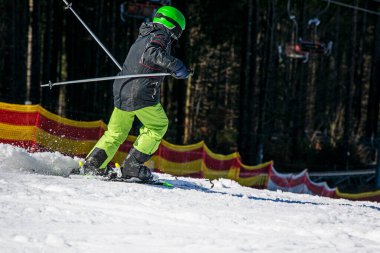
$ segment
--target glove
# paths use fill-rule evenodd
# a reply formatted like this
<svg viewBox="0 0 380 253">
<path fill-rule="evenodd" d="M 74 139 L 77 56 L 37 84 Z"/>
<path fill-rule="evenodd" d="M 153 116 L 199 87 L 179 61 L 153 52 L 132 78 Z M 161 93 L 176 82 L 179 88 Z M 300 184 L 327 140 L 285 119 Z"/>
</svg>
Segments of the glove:
<svg viewBox="0 0 380 253">
<path fill-rule="evenodd" d="M 192 72 L 191 70 L 186 68 L 184 64 L 180 61 L 178 60 L 177 66 L 176 70 L 172 73 L 170 74 L 177 79 L 187 79 Z"/>
</svg>

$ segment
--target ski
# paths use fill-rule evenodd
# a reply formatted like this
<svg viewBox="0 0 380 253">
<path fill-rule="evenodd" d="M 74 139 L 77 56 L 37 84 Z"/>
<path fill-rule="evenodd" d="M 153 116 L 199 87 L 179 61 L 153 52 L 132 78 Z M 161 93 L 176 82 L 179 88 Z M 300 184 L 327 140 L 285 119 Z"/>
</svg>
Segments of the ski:
<svg viewBox="0 0 380 253">
<path fill-rule="evenodd" d="M 95 177 L 100 179 L 103 181 L 121 182 L 128 183 L 134 183 L 152 185 L 163 186 L 168 188 L 172 188 L 175 186 L 174 185 L 170 183 L 160 179 L 156 176 L 153 176 L 151 180 L 145 181 L 143 181 L 137 178 L 123 178 L 121 177 L 120 166 L 117 162 L 114 167 L 107 167 L 105 171 L 85 171 L 83 167 L 83 163 L 81 160 L 79 163 L 79 167 L 71 170 L 70 175 L 74 176 L 75 175 L 80 175 L 90 177 Z"/>
<path fill-rule="evenodd" d="M 107 181 L 115 182 L 132 183 L 145 184 L 150 185 L 154 185 L 161 186 L 169 188 L 174 188 L 174 185 L 170 183 L 160 179 L 154 179 L 147 181 L 142 181 L 137 178 L 133 178 L 127 179 L 119 177 L 111 176 L 107 177 L 106 177 L 102 180 Z"/>
<path fill-rule="evenodd" d="M 140 184 L 151 185 L 162 186 L 168 188 L 172 188 L 177 187 L 170 183 L 164 180 L 160 179 L 154 179 L 147 181 L 141 181 L 140 179 L 136 178 L 131 178 L 127 179 L 108 175 L 109 176 L 100 175 L 80 174 L 71 174 L 67 176 L 70 178 L 79 178 L 94 179 L 109 182 L 133 183 Z"/>
<path fill-rule="evenodd" d="M 111 182 L 130 183 L 142 184 L 159 186 L 167 188 L 178 188 L 188 190 L 195 190 L 202 191 L 206 192 L 213 188 L 213 184 L 210 179 L 210 188 L 198 185 L 193 183 L 186 180 L 178 179 L 175 176 L 175 180 L 164 180 L 154 173 L 152 179 L 147 181 L 143 181 L 138 178 L 122 178 L 121 175 L 120 166 L 117 162 L 114 167 L 109 166 L 103 171 L 85 171 L 83 167 L 83 163 L 81 160 L 79 163 L 79 167 L 72 169 L 68 177 L 75 178 L 78 176 L 84 177 L 90 179 L 94 179 Z"/>
</svg>

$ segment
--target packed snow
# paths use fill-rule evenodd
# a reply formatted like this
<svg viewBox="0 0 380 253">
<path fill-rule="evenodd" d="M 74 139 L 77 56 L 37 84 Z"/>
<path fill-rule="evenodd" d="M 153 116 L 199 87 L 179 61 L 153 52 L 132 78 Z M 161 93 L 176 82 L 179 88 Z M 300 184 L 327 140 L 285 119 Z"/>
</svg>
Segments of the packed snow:
<svg viewBox="0 0 380 253">
<path fill-rule="evenodd" d="M 231 180 L 213 180 L 213 189 L 210 182 L 204 179 L 176 178 L 169 175 L 158 175 L 178 187 L 170 188 L 132 183 L 108 182 L 98 179 L 81 176 L 67 177 L 70 169 L 76 166 L 79 159 L 68 157 L 58 153 L 29 153 L 22 149 L 0 143 L 0 252 L 190 252 L 309 252 L 380 252 L 380 204 L 373 202 L 356 202 L 340 199 L 331 199 L 322 197 L 254 189 L 241 186 Z"/>
</svg>

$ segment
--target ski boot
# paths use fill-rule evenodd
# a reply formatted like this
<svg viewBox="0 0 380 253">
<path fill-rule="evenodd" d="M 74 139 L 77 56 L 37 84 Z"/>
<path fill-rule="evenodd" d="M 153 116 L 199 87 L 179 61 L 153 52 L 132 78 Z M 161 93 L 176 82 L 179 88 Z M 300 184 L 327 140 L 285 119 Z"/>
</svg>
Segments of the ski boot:
<svg viewBox="0 0 380 253">
<path fill-rule="evenodd" d="M 148 167 L 144 166 L 144 163 L 149 160 L 150 156 L 150 155 L 145 154 L 133 148 L 132 148 L 123 163 L 121 167 L 121 172 L 122 176 L 120 177 L 127 179 L 134 177 L 139 179 L 142 181 L 149 181 L 153 179 L 153 176 L 150 169 Z"/>
<path fill-rule="evenodd" d="M 85 162 L 80 161 L 79 163 L 79 167 L 78 168 L 74 168 L 71 172 L 71 174 L 95 175 L 100 176 L 107 176 L 112 170 L 112 168 L 107 165 L 106 168 L 100 168 L 100 167 L 104 162 L 107 158 L 107 156 L 104 150 L 97 148 L 95 148 L 86 158 Z"/>
</svg>

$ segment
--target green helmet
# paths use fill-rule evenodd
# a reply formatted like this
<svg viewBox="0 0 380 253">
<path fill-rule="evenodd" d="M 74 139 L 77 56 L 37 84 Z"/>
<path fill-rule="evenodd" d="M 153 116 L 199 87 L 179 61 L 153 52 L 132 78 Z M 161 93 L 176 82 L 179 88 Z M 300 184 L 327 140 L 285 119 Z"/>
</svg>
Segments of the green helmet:
<svg viewBox="0 0 380 253">
<path fill-rule="evenodd" d="M 177 39 L 179 38 L 185 28 L 186 24 L 186 22 L 185 18 L 181 12 L 177 9 L 173 7 L 169 6 L 164 6 L 160 8 L 159 8 L 154 16 L 153 21 L 153 23 L 158 23 L 163 25 L 172 31 L 173 36 Z"/>
</svg>

